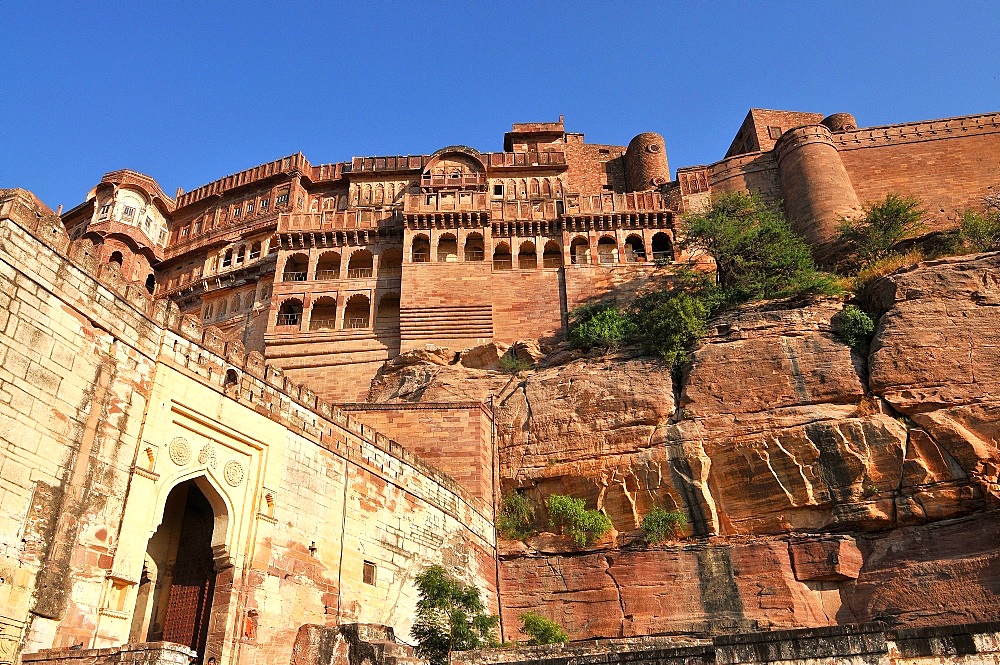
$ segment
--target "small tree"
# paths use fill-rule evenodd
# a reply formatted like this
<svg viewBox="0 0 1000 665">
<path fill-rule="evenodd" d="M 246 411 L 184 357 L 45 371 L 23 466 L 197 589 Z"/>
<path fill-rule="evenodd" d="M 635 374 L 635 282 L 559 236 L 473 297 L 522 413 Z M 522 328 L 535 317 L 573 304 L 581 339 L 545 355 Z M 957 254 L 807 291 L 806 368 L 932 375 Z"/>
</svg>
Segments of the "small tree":
<svg viewBox="0 0 1000 665">
<path fill-rule="evenodd" d="M 962 217 L 959 235 L 963 245 L 968 249 L 974 252 L 982 252 L 1000 249 L 1000 209 L 989 208 L 984 212 L 966 211 Z"/>
<path fill-rule="evenodd" d="M 898 243 L 913 236 L 924 227 L 923 220 L 925 213 L 916 199 L 889 193 L 884 200 L 867 204 L 864 208 L 864 215 L 856 220 L 842 219 L 838 227 L 840 235 L 855 263 L 862 267 L 869 265 L 892 254 Z"/>
<path fill-rule="evenodd" d="M 565 630 L 556 622 L 532 611 L 523 612 L 519 617 L 522 624 L 520 632 L 532 638 L 526 643 L 530 646 L 563 643 L 569 641 L 569 637 Z"/>
<path fill-rule="evenodd" d="M 612 523 L 608 516 L 597 510 L 586 510 L 584 499 L 577 499 L 563 495 L 551 495 L 547 498 L 546 505 L 550 518 L 550 527 L 555 528 L 560 528 L 563 533 L 571 537 L 573 541 L 578 547 L 582 547 L 602 537 L 612 529 Z"/>
<path fill-rule="evenodd" d="M 679 510 L 670 511 L 655 505 L 642 520 L 641 526 L 646 542 L 650 544 L 658 543 L 673 538 L 678 538 L 687 524 L 686 514 Z"/>
<path fill-rule="evenodd" d="M 720 290 L 720 305 L 731 306 L 754 300 L 784 297 L 807 292 L 831 292 L 835 285 L 829 276 L 817 270 L 809 248 L 791 229 L 778 209 L 765 203 L 756 195 L 729 193 L 716 198 L 708 211 L 684 217 L 686 228 L 683 246 L 694 253 L 701 251 L 711 255 L 717 266 L 717 279 Z"/>
<path fill-rule="evenodd" d="M 410 633 L 417 642 L 416 652 L 420 657 L 425 658 L 433 665 L 448 665 L 452 652 L 494 646 L 498 643 L 494 631 L 499 618 L 487 612 L 477 587 L 465 584 L 449 575 L 441 565 L 433 565 L 426 568 L 414 578 L 420 597 L 417 603 L 416 619 Z"/>
<path fill-rule="evenodd" d="M 656 354 L 677 370 L 688 358 L 688 349 L 695 345 L 707 332 L 707 322 L 711 306 L 704 294 L 687 292 L 676 287 L 669 290 L 653 292 L 637 298 L 630 307 L 630 316 L 636 323 L 636 338 L 648 352 Z"/>
</svg>

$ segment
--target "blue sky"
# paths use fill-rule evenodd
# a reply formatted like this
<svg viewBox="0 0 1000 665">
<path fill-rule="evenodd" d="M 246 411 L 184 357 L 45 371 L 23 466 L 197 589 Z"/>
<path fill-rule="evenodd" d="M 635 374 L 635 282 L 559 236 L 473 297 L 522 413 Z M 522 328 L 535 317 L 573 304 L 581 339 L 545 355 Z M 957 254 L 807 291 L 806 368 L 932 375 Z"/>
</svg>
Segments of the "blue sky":
<svg viewBox="0 0 1000 665">
<path fill-rule="evenodd" d="M 499 150 L 512 122 L 555 120 L 565 114 L 567 130 L 586 133 L 587 141 L 622 144 L 644 130 L 664 134 L 671 168 L 719 160 L 751 106 L 831 113 L 849 111 L 865 126 L 1000 110 L 1000 55 L 996 31 L 999 24 L 996 2 L 730 2 L 276 3 L 0 2 L 0 186 L 29 188 L 50 205 L 76 206 L 106 171 L 128 167 L 154 176 L 168 194 L 301 150 L 314 164 L 367 155 L 426 153 L 459 142 L 483 150 Z"/>
</svg>

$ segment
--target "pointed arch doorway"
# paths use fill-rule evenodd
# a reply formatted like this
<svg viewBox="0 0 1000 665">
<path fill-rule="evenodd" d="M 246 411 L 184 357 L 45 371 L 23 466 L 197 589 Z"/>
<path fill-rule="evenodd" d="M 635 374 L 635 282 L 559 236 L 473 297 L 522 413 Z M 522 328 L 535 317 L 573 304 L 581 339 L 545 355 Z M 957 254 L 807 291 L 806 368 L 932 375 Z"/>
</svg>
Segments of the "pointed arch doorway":
<svg viewBox="0 0 1000 665">
<path fill-rule="evenodd" d="M 191 647 L 201 656 L 205 655 L 216 580 L 216 564 L 213 554 L 213 535 L 220 516 L 196 478 L 180 483 L 171 490 L 164 505 L 163 519 L 147 545 L 147 560 L 142 581 L 145 591 L 140 586 L 135 616 L 138 623 L 133 625 L 133 637 L 145 641 L 168 641 Z"/>
</svg>

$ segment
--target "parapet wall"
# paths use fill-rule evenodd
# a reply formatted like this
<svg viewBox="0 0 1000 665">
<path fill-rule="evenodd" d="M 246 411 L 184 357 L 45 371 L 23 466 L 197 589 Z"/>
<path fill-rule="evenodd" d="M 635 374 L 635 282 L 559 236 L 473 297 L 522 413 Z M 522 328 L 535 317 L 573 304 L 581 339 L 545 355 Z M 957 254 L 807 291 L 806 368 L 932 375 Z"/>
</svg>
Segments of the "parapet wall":
<svg viewBox="0 0 1000 665">
<path fill-rule="evenodd" d="M 0 662 L 43 649 L 75 646 L 101 649 L 146 639 L 131 621 L 139 613 L 146 544 L 161 522 L 168 493 L 189 480 L 217 499 L 213 554 L 218 571 L 206 653 L 223 662 L 288 662 L 300 625 L 358 621 L 391 625 L 401 634 L 408 633 L 416 600 L 412 577 L 429 563 L 444 563 L 481 587 L 495 609 L 495 555 L 491 502 L 475 498 L 451 478 L 375 430 L 322 401 L 252 353 L 163 300 L 153 301 L 142 288 L 122 280 L 114 267 L 98 266 L 88 243 L 70 243 L 58 219 L 36 205 L 29 193 L 8 189 L 0 198 L 0 321 L 0 547 Z"/>
<path fill-rule="evenodd" d="M 543 662 L 547 665 L 597 665 L 620 664 L 657 665 L 760 664 L 811 665 L 815 663 L 837 663 L 843 665 L 924 665 L 947 663 L 968 665 L 1000 662 L 1000 623 L 983 623 L 930 628 L 890 629 L 883 624 L 848 625 L 825 628 L 726 635 L 707 641 L 685 645 L 672 644 L 670 638 L 654 638 L 581 642 L 543 647 L 463 652 L 454 655 L 454 660 L 463 665 L 504 665 L 518 663 Z"/>
</svg>

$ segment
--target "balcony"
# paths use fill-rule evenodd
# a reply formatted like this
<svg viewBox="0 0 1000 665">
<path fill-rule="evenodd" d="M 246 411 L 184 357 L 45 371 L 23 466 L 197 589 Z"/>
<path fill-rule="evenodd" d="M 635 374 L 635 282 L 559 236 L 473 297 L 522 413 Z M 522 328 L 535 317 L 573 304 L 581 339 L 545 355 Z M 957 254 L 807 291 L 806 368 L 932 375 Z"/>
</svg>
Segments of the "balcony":
<svg viewBox="0 0 1000 665">
<path fill-rule="evenodd" d="M 344 329 L 364 329 L 369 327 L 369 318 L 347 318 L 344 322 Z"/>
<path fill-rule="evenodd" d="M 292 326 L 297 327 L 300 325 L 301 315 L 302 314 L 293 313 L 289 314 L 278 314 L 277 316 L 276 325 L 280 327 L 282 326 L 287 327 Z"/>
<path fill-rule="evenodd" d="M 424 174 L 421 178 L 421 187 L 426 188 L 473 189 L 477 189 L 486 185 L 487 180 L 485 174 L 479 173 L 474 174 L 464 174 L 460 175 L 452 174 Z"/>
<path fill-rule="evenodd" d="M 282 279 L 283 282 L 307 281 L 307 272 L 302 271 L 283 272 Z"/>
<path fill-rule="evenodd" d="M 309 327 L 310 331 L 325 330 L 334 330 L 336 327 L 336 319 L 311 319 Z"/>
<path fill-rule="evenodd" d="M 372 268 L 356 268 L 354 269 L 349 269 L 347 272 L 347 279 L 360 279 L 371 278 L 374 274 Z"/>
</svg>

